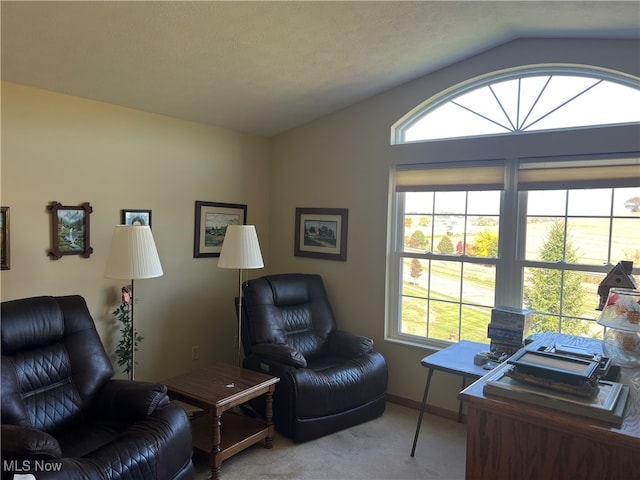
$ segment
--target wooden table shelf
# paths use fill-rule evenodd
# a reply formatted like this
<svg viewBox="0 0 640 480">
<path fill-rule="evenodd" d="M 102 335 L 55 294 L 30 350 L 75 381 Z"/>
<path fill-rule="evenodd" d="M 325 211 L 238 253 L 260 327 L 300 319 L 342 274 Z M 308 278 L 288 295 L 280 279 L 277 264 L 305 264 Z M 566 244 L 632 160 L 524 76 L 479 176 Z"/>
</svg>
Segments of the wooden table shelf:
<svg viewBox="0 0 640 480">
<path fill-rule="evenodd" d="M 257 443 L 267 438 L 269 434 L 269 423 L 256 418 L 251 418 L 244 415 L 229 411 L 224 413 L 221 418 L 220 433 L 221 440 L 220 445 L 220 457 L 221 461 L 225 460 L 248 447 Z M 200 451 L 208 454 L 212 453 L 212 434 L 211 430 L 213 422 L 213 417 L 210 413 L 197 418 L 192 421 L 193 447 Z"/>
</svg>

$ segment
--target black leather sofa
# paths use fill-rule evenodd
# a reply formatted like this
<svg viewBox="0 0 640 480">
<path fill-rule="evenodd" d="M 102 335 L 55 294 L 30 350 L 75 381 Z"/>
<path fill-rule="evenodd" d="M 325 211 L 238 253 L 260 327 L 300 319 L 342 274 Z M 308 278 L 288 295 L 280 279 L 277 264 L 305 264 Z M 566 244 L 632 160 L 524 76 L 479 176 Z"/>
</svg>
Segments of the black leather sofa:
<svg viewBox="0 0 640 480">
<path fill-rule="evenodd" d="M 266 276 L 246 282 L 243 287 L 243 300 L 242 333 L 245 356 L 243 367 L 281 377 L 276 386 L 273 405 L 273 421 L 277 430 L 296 442 L 304 442 L 378 417 L 385 411 L 388 376 L 386 361 L 381 354 L 373 350 L 373 340 L 339 330 L 320 275 L 292 273 Z"/>
<path fill-rule="evenodd" d="M 84 299 L 79 296 L 37 297 L 3 302 L 1 306 L 2 390 L 1 414 L 3 478 L 11 479 L 14 473 L 32 473 L 37 479 L 100 480 L 166 480 L 194 478 L 191 431 L 188 419 L 183 410 L 169 402 L 165 386 L 153 383 L 112 379 L 114 371 L 98 335 Z"/>
</svg>

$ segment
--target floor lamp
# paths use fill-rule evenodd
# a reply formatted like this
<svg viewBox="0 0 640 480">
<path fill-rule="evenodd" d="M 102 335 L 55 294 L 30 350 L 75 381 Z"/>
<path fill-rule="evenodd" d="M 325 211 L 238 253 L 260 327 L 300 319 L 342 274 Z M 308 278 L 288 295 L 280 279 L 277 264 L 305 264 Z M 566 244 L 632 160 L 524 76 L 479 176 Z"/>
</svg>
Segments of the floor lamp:
<svg viewBox="0 0 640 480">
<path fill-rule="evenodd" d="M 256 232 L 254 225 L 229 225 L 226 231 L 218 263 L 218 268 L 233 269 L 239 269 L 238 316 L 238 365 L 241 366 L 241 351 L 242 301 L 243 270 L 247 269 L 256 269 L 264 267 L 262 256 Z"/>
<path fill-rule="evenodd" d="M 131 364 L 129 377 L 132 381 L 134 377 L 135 328 L 134 323 L 135 296 L 134 280 L 158 277 L 164 275 L 151 230 L 149 226 L 129 225 L 117 225 L 114 230 L 105 274 L 106 278 L 123 279 L 131 279 L 131 324 L 130 329 L 131 351 Z"/>
</svg>

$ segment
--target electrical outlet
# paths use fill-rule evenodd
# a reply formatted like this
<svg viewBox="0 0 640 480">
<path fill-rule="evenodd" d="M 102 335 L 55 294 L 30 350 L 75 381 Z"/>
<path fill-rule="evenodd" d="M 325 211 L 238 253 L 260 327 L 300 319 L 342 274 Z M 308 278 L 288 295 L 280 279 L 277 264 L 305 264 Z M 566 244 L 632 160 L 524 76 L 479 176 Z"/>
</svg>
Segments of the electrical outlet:
<svg viewBox="0 0 640 480">
<path fill-rule="evenodd" d="M 192 347 L 192 361 L 200 360 L 199 359 L 199 346 L 197 345 L 193 346 Z"/>
</svg>

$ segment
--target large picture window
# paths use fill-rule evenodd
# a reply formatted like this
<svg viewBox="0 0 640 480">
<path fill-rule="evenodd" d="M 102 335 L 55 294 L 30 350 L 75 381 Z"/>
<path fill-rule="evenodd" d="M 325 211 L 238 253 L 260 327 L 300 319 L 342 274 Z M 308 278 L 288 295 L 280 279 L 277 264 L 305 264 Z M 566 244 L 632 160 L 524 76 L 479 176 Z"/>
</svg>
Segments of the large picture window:
<svg viewBox="0 0 640 480">
<path fill-rule="evenodd" d="M 441 342 L 468 340 L 485 342 L 491 309 L 497 304 L 496 290 L 511 290 L 520 301 L 516 306 L 535 310 L 533 331 L 554 331 L 596 337 L 602 335 L 602 328 L 596 324 L 598 299 L 597 287 L 611 267 L 621 260 L 632 260 L 637 268 L 640 262 L 640 191 L 637 177 L 624 177 L 631 169 L 640 169 L 638 159 L 607 160 L 609 172 L 619 170 L 620 178 L 592 180 L 595 188 L 561 188 L 523 183 L 513 191 L 478 185 L 473 189 L 461 190 L 456 186 L 413 186 L 408 189 L 396 182 L 398 247 L 394 253 L 399 297 L 397 333 L 408 338 Z M 522 172 L 523 162 L 503 166 L 505 175 L 512 169 Z M 517 198 L 517 208 L 509 209 L 505 203 L 508 198 Z M 570 179 L 557 177 L 557 183 L 571 185 Z M 457 171 L 459 178 L 465 178 L 464 167 Z M 507 252 L 514 252 L 512 259 Z"/>
<path fill-rule="evenodd" d="M 587 154 L 537 158 L 522 152 L 522 156 L 507 156 L 502 160 L 471 159 L 464 162 L 419 162 L 396 165 L 392 173 L 391 227 L 387 303 L 387 339 L 434 345 L 465 340 L 487 343 L 487 329 L 492 308 L 498 304 L 535 310 L 533 331 L 553 331 L 601 338 L 603 330 L 595 321 L 599 314 L 597 288 L 611 268 L 621 260 L 633 261 L 635 276 L 640 272 L 640 164 L 638 151 L 596 156 Z M 414 115 L 397 127 L 396 132 L 407 132 L 421 121 Z M 627 112 L 617 118 L 623 123 L 632 119 Z M 422 109 L 425 117 L 433 110 L 426 107 Z M 561 128 L 569 128 L 572 122 L 566 122 Z M 577 121 L 576 129 L 585 126 Z"/>
</svg>

